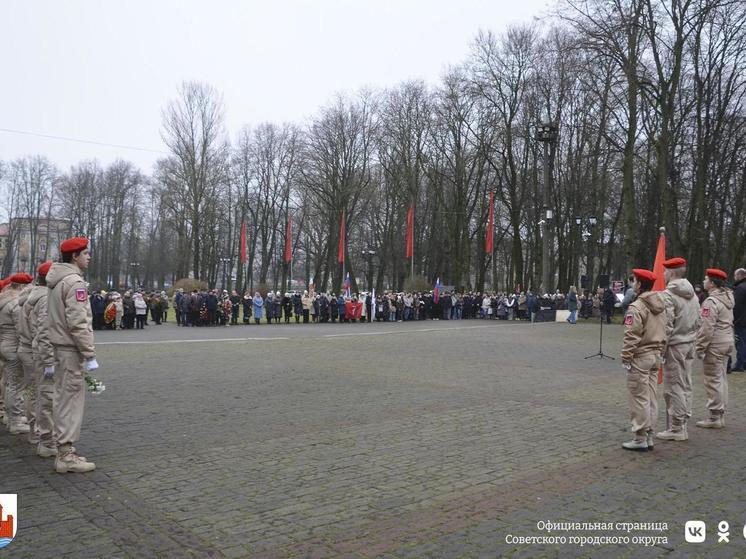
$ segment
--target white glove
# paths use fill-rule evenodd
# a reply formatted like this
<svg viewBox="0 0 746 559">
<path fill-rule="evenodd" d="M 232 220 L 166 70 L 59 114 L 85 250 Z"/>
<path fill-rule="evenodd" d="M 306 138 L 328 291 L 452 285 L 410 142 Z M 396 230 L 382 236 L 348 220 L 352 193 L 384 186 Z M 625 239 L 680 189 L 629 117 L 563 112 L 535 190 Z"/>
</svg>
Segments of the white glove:
<svg viewBox="0 0 746 559">
<path fill-rule="evenodd" d="M 86 371 L 88 372 L 93 371 L 99 368 L 99 364 L 95 358 L 92 358 L 94 359 L 87 360 L 85 364 Z"/>
<path fill-rule="evenodd" d="M 624 368 L 628 370 L 628 371 L 631 370 L 632 366 L 631 363 L 625 363 L 623 362 L 622 364 Z"/>
<path fill-rule="evenodd" d="M 50 366 L 48 366 L 44 367 L 44 378 L 47 379 L 52 379 L 54 375 L 55 369 L 54 365 Z"/>
</svg>

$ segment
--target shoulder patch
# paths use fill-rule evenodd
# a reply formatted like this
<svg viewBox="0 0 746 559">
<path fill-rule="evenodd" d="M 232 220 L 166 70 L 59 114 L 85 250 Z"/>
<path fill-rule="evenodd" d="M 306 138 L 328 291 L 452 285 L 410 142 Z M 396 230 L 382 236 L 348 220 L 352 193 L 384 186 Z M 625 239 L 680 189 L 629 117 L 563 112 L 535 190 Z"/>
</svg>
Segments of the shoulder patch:
<svg viewBox="0 0 746 559">
<path fill-rule="evenodd" d="M 709 317 L 710 313 L 710 309 L 707 307 L 703 307 L 702 310 L 702 314 L 701 312 L 702 317 Z"/>
<path fill-rule="evenodd" d="M 632 325 L 633 323 L 634 318 L 632 314 L 627 314 L 625 317 L 624 321 L 624 325 L 627 326 Z"/>
<path fill-rule="evenodd" d="M 87 300 L 87 290 L 83 288 L 80 288 L 76 289 L 76 300 L 79 302 L 86 302 Z"/>
</svg>

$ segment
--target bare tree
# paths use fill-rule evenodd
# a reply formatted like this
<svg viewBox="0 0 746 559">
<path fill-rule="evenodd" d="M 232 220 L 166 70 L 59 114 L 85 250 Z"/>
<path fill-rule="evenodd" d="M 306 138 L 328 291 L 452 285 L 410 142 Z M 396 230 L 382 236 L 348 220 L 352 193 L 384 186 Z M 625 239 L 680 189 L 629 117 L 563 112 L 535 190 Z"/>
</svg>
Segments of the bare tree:
<svg viewBox="0 0 746 559">
<path fill-rule="evenodd" d="M 221 96 L 209 85 L 196 82 L 185 82 L 179 89 L 179 97 L 168 105 L 163 112 L 163 127 L 162 136 L 177 162 L 170 169 L 184 189 L 183 202 L 184 216 L 191 228 L 191 243 L 192 271 L 196 279 L 205 274 L 203 236 L 209 232 L 210 223 L 204 219 L 218 184 L 225 180 L 227 152 L 223 126 L 224 110 Z"/>
</svg>

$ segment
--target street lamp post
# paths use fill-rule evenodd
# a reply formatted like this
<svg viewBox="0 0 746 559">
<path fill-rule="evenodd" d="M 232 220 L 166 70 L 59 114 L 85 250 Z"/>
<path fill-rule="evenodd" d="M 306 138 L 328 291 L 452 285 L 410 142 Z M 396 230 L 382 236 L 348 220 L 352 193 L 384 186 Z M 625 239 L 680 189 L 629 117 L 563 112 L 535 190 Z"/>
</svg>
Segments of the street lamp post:
<svg viewBox="0 0 746 559">
<path fill-rule="evenodd" d="M 571 266 L 576 268 L 571 275 L 575 277 L 571 281 L 578 287 L 576 280 L 579 280 L 580 272 L 580 262 L 582 255 L 582 244 L 578 249 L 577 245 L 580 245 L 581 230 L 582 218 L 578 216 L 574 217 L 575 231 L 575 241 L 576 243 L 575 256 L 572 261 L 573 265 Z"/>
<path fill-rule="evenodd" d="M 372 270 L 372 259 L 376 252 L 372 250 L 363 250 L 362 255 L 367 259 L 368 269 L 368 292 L 372 292 L 372 285 L 373 281 Z"/>
<path fill-rule="evenodd" d="M 139 283 L 139 270 L 140 262 L 130 262 L 130 266 L 132 270 L 130 279 L 131 279 L 133 288 L 137 288 Z"/>
<path fill-rule="evenodd" d="M 226 289 L 226 270 L 227 264 L 231 262 L 231 258 L 222 257 L 218 259 L 221 262 L 222 266 L 222 285 L 223 289 Z"/>
<path fill-rule="evenodd" d="M 578 275 L 581 276 L 580 271 L 580 255 L 585 252 L 586 262 L 584 273 L 590 285 L 592 282 L 592 265 L 590 253 L 590 240 L 593 236 L 597 220 L 596 216 L 590 216 L 585 220 L 580 217 L 575 217 L 575 222 L 579 236 L 578 242 L 582 239 L 582 245 L 578 252 Z"/>
<path fill-rule="evenodd" d="M 543 155 L 544 174 L 543 195 L 543 207 L 544 233 L 542 236 L 542 278 L 541 291 L 545 293 L 549 292 L 550 288 L 550 253 L 552 242 L 552 223 L 553 213 L 550 207 L 550 184 L 549 153 L 550 145 L 557 140 L 558 128 L 552 123 L 544 122 L 537 127 L 536 140 L 544 144 Z"/>
</svg>

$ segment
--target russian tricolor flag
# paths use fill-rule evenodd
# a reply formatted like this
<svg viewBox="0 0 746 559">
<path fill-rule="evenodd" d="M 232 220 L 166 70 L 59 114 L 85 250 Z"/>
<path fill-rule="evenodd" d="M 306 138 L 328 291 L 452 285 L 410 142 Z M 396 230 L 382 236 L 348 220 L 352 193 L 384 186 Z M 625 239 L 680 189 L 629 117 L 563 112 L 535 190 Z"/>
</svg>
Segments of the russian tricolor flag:
<svg viewBox="0 0 746 559">
<path fill-rule="evenodd" d="M 435 284 L 433 291 L 433 302 L 438 305 L 439 300 L 440 288 L 441 284 L 440 283 L 439 277 L 438 277 Z"/>
</svg>

